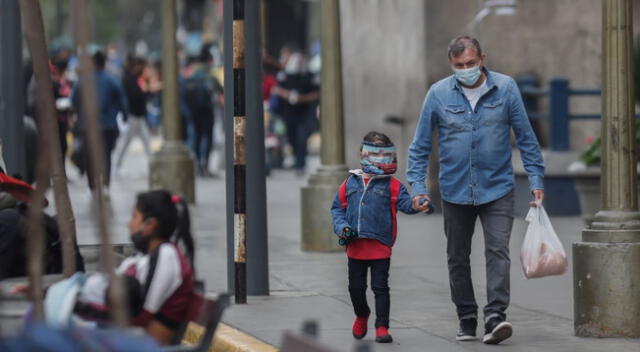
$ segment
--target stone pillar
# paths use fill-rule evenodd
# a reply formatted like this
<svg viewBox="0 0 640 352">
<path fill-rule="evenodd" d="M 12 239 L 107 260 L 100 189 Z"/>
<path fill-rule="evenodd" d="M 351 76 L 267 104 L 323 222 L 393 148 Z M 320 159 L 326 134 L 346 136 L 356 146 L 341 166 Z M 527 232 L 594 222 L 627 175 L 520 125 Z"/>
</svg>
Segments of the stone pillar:
<svg viewBox="0 0 640 352">
<path fill-rule="evenodd" d="M 321 127 L 321 167 L 310 177 L 308 186 L 303 187 L 301 194 L 302 214 L 302 249 L 309 251 L 336 251 L 341 249 L 337 238 L 333 233 L 330 210 L 334 195 L 339 185 L 348 175 L 345 163 L 343 109 L 342 98 L 342 86 L 339 0 L 322 0 L 320 6 L 322 23 L 321 32 L 322 55 L 320 123 Z"/>
<path fill-rule="evenodd" d="M 602 337 L 640 337 L 640 246 L 640 212 L 638 212 L 636 155 L 634 110 L 632 48 L 632 5 L 630 0 L 603 0 L 603 21 L 602 36 L 603 68 L 601 193 L 602 208 L 596 215 L 592 224 L 583 231 L 582 242 L 573 245 L 574 287 L 574 314 L 575 334 L 579 336 Z"/>
<path fill-rule="evenodd" d="M 162 74 L 163 79 L 162 106 L 163 125 L 162 129 L 164 139 L 161 149 L 152 156 L 150 163 L 149 183 L 151 189 L 166 189 L 175 194 L 179 194 L 191 203 L 195 202 L 194 162 L 188 150 L 182 141 L 181 117 L 179 113 L 178 81 L 176 33 L 176 0 L 163 0 L 163 70 Z"/>
</svg>

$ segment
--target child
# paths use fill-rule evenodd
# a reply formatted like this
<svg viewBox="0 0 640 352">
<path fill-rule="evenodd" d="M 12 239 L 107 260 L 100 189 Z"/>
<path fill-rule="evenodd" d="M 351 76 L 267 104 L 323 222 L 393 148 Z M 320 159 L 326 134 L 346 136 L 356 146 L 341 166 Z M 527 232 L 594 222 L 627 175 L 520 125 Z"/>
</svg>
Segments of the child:
<svg viewBox="0 0 640 352">
<path fill-rule="evenodd" d="M 194 244 L 190 229 L 190 222 L 188 208 L 184 200 L 163 190 L 155 190 L 138 194 L 129 225 L 130 237 L 138 253 L 125 259 L 116 270 L 117 274 L 124 276 L 125 289 L 129 306 L 130 324 L 144 328 L 147 334 L 163 345 L 172 341 L 181 324 L 186 321 L 189 303 L 195 287 L 193 263 L 194 255 Z M 56 301 L 66 302 L 65 295 L 58 297 L 50 297 L 51 293 L 57 291 L 55 283 L 48 291 L 45 300 L 45 310 L 61 317 L 61 321 L 70 321 L 71 310 L 74 314 L 73 322 L 83 325 L 89 322 L 108 323 L 110 318 L 107 293 L 109 284 L 106 274 L 98 272 L 78 279 L 77 274 L 66 280 L 77 280 L 80 286 L 75 303 L 67 310 L 57 306 L 65 306 Z M 28 286 L 20 285 L 13 289 L 14 293 L 28 293 Z M 77 291 L 73 291 L 74 299 Z M 60 286 L 63 291 L 66 286 Z"/>
<path fill-rule="evenodd" d="M 345 244 L 348 261 L 349 291 L 356 316 L 352 331 L 353 335 L 356 339 L 361 339 L 367 334 L 367 323 L 370 310 L 366 300 L 366 289 L 367 269 L 371 269 L 371 286 L 375 296 L 376 314 L 376 342 L 385 343 L 392 343 L 392 338 L 388 331 L 390 304 L 388 280 L 391 254 L 396 235 L 396 215 L 397 209 L 410 215 L 419 212 L 412 207 L 412 200 L 403 184 L 391 176 L 396 171 L 397 165 L 395 147 L 387 135 L 376 132 L 369 132 L 364 138 L 360 151 L 360 161 L 362 168 L 349 171 L 352 175 L 343 182 L 336 195 L 331 209 L 334 231 L 340 238 L 340 243 Z"/>
</svg>

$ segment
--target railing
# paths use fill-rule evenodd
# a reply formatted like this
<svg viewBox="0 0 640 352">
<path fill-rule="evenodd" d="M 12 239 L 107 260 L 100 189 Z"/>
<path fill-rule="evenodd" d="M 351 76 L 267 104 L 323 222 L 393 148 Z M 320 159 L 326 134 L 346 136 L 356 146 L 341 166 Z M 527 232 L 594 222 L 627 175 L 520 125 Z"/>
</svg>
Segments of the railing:
<svg viewBox="0 0 640 352">
<path fill-rule="evenodd" d="M 571 114 L 570 109 L 570 98 L 574 96 L 601 96 L 601 90 L 597 89 L 570 89 L 569 80 L 562 78 L 555 78 L 550 81 L 548 90 L 537 88 L 535 80 L 531 77 L 521 77 L 518 81 L 525 105 L 529 118 L 533 120 L 547 118 L 549 122 L 550 149 L 554 151 L 565 151 L 569 150 L 570 132 L 569 125 L 571 120 L 590 119 L 598 119 L 602 116 L 599 114 Z M 541 113 L 531 108 L 539 98 L 549 96 L 549 108 L 548 113 Z"/>
</svg>

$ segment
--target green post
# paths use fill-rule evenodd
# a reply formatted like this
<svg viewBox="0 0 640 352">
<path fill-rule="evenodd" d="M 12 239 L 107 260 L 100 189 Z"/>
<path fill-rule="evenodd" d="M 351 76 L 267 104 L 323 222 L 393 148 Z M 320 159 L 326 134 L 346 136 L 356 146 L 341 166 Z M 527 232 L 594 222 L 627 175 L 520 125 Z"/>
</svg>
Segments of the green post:
<svg viewBox="0 0 640 352">
<path fill-rule="evenodd" d="M 602 207 L 589 227 L 583 230 L 582 242 L 573 245 L 574 287 L 574 322 L 576 335 L 588 337 L 640 337 L 640 215 L 637 196 L 637 160 L 635 138 L 632 49 L 632 4 L 630 0 L 603 0 L 602 55 L 603 59 L 602 132 L 601 195 Z"/>
<path fill-rule="evenodd" d="M 345 160 L 344 127 L 343 120 L 340 24 L 339 0 L 322 0 L 320 6 L 322 23 L 321 32 L 322 53 L 321 92 L 321 167 L 310 177 L 308 186 L 304 187 L 301 194 L 302 208 L 302 249 L 309 251 L 336 251 L 341 249 L 337 238 L 333 233 L 330 211 L 331 204 L 339 185 L 348 175 Z"/>
<path fill-rule="evenodd" d="M 175 194 L 181 195 L 186 200 L 191 203 L 195 202 L 194 162 L 188 150 L 182 142 L 181 118 L 179 112 L 178 82 L 176 31 L 176 0 L 163 0 L 162 8 L 163 18 L 163 66 L 162 73 L 164 86 L 162 96 L 163 135 L 164 139 L 161 149 L 151 157 L 149 179 L 151 189 L 166 189 Z"/>
</svg>

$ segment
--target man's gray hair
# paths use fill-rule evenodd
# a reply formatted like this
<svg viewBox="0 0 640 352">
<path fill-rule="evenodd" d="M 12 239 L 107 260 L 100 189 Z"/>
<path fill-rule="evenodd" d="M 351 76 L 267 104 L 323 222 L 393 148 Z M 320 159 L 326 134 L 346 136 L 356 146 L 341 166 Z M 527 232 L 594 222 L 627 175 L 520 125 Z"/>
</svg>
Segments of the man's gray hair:
<svg viewBox="0 0 640 352">
<path fill-rule="evenodd" d="M 449 59 L 460 56 L 464 51 L 465 49 L 470 48 L 474 48 L 476 51 L 478 56 L 481 57 L 482 55 L 482 50 L 479 43 L 477 39 L 471 37 L 466 35 L 462 35 L 464 36 L 459 36 L 453 39 L 450 43 L 448 47 L 448 57 Z"/>
</svg>

